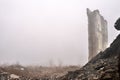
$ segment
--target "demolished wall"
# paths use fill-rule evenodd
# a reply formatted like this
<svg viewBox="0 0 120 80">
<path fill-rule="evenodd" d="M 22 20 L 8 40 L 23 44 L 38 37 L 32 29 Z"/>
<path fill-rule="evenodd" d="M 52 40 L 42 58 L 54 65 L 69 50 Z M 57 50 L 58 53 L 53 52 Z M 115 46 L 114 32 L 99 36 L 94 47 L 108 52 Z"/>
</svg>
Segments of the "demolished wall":
<svg viewBox="0 0 120 80">
<path fill-rule="evenodd" d="M 89 59 L 88 57 L 89 61 L 91 59 L 101 51 L 105 50 L 106 46 L 107 48 L 108 38 L 107 23 L 107 22 L 103 17 L 103 15 L 102 17 L 98 10 L 91 11 L 88 9 L 87 8 L 88 23 L 88 34 L 89 48 L 88 47 L 89 53 Z"/>
</svg>

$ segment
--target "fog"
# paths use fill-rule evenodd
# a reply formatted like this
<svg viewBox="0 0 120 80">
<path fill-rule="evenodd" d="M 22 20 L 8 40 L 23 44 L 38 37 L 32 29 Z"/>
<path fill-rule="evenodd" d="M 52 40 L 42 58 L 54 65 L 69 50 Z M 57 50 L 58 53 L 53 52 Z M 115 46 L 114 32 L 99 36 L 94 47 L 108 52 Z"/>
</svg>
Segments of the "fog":
<svg viewBox="0 0 120 80">
<path fill-rule="evenodd" d="M 86 63 L 88 59 L 88 30 L 86 8 L 90 8 L 92 10 L 99 9 L 100 12 L 108 22 L 109 40 L 109 44 L 114 40 L 118 33 L 113 27 L 114 23 L 119 16 L 120 18 L 120 4 L 119 6 L 120 0 L 0 0 L 0 64 L 6 63 L 10 64 L 18 62 L 23 65 L 48 65 L 52 61 L 53 64 L 57 65 L 60 63 L 64 65 L 82 65 Z"/>
</svg>

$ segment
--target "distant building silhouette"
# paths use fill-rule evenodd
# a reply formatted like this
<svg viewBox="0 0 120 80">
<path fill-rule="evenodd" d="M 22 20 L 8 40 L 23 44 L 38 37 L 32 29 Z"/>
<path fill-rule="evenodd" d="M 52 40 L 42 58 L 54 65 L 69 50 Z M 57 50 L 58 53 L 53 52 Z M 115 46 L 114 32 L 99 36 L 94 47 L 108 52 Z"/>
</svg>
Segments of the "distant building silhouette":
<svg viewBox="0 0 120 80">
<path fill-rule="evenodd" d="M 88 47 L 89 51 L 89 55 L 88 59 L 90 60 L 92 58 L 101 51 L 102 51 L 107 47 L 108 41 L 108 33 L 107 26 L 107 22 L 99 12 L 99 10 L 89 11 L 91 10 L 87 9 L 88 23 L 88 34 L 89 48 Z"/>
</svg>

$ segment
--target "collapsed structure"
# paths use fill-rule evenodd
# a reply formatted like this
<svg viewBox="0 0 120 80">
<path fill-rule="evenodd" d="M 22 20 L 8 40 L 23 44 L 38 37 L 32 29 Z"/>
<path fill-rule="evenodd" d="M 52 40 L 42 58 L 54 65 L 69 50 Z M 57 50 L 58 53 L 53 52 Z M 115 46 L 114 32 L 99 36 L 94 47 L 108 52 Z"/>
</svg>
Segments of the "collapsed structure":
<svg viewBox="0 0 120 80">
<path fill-rule="evenodd" d="M 70 71 L 65 75 L 61 77 L 60 77 L 56 80 L 120 80 L 120 33 L 115 40 L 110 44 L 110 46 L 103 51 L 98 54 L 93 58 L 86 64 L 82 67 L 79 69 L 74 71 Z M 116 22 L 114 27 L 118 30 L 120 30 L 120 17 Z M 103 34 L 103 37 L 101 37 L 107 39 Z M 98 33 L 99 32 L 95 33 L 98 34 Z M 93 18 L 95 19 L 94 16 Z M 106 33 L 105 35 L 107 35 Z M 90 36 L 92 36 L 91 34 Z M 102 45 L 104 45 L 103 43 Z M 94 47 L 94 44 L 93 45 Z"/>
<path fill-rule="evenodd" d="M 89 48 L 88 47 L 89 52 L 89 56 L 88 60 L 92 59 L 95 55 L 101 51 L 105 50 L 106 46 L 107 48 L 108 40 L 108 33 L 107 26 L 107 22 L 103 17 L 103 15 L 102 17 L 98 10 L 91 11 L 88 9 L 87 8 L 88 23 L 88 34 Z"/>
</svg>

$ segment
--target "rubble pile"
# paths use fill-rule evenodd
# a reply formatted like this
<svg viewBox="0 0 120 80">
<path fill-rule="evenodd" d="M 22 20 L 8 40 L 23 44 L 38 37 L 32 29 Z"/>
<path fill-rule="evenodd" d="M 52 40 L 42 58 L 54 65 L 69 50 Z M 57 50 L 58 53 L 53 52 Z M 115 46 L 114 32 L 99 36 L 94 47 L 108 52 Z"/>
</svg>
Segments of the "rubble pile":
<svg viewBox="0 0 120 80">
<path fill-rule="evenodd" d="M 69 73 L 64 76 L 58 78 L 58 80 L 120 80 L 119 70 L 119 66 L 118 65 L 120 61 L 119 62 L 120 54 L 120 33 L 118 36 L 113 42 L 110 46 L 110 47 L 105 50 L 106 51 L 101 52 L 93 58 L 84 66 L 80 69 L 72 72 L 73 71 L 67 72 Z"/>
<path fill-rule="evenodd" d="M 75 67 L 71 67 L 70 70 L 72 69 L 72 71 L 69 71 L 67 70 L 67 66 L 66 68 L 61 68 L 61 70 L 58 66 L 58 70 L 56 67 L 56 70 L 51 68 L 45 68 L 44 72 L 45 73 L 47 73 L 47 75 L 45 74 L 41 76 L 41 72 L 44 68 L 41 68 L 43 67 L 36 69 L 35 67 L 35 73 L 37 72 L 38 74 L 34 74 L 34 69 L 30 68 L 26 68 L 22 66 L 16 65 L 18 66 L 13 66 L 4 68 L 0 67 L 0 80 L 120 80 L 120 49 L 120 33 L 117 37 L 107 49 L 102 52 L 101 52 L 94 57 L 85 65 L 81 68 L 76 67 L 76 70 Z M 120 30 L 120 17 L 115 24 L 115 28 L 118 30 Z M 65 75 L 62 73 L 66 73 L 67 74 Z M 50 70 L 51 71 L 46 71 L 46 70 Z M 68 73 L 65 72 L 67 72 L 68 71 Z"/>
<path fill-rule="evenodd" d="M 120 72 L 119 74 L 120 70 L 120 33 L 117 37 L 107 49 L 102 52 L 101 52 L 94 57 L 84 66 L 78 70 L 71 72 L 73 71 L 68 72 L 67 74 L 63 76 L 58 78 L 58 80 L 120 80 Z M 116 22 L 114 26 L 116 28 L 114 29 L 120 30 L 120 17 Z"/>
</svg>

